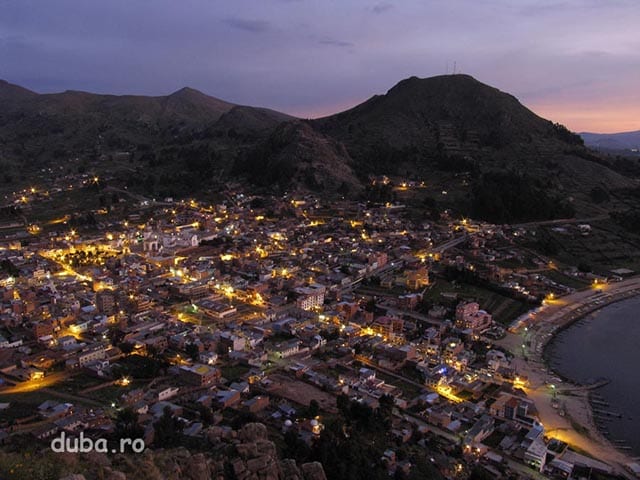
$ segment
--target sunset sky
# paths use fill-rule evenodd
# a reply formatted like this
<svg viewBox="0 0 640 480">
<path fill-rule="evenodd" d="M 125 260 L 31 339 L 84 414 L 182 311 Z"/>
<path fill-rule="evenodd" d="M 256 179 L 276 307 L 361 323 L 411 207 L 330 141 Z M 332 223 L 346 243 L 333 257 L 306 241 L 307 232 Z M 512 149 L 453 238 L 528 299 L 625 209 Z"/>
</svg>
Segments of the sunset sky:
<svg viewBox="0 0 640 480">
<path fill-rule="evenodd" d="M 231 102 L 268 107 L 308 118 L 337 112 L 386 91 L 401 79 L 414 75 L 424 77 L 452 72 L 455 61 L 456 69 L 513 95 L 539 115 L 564 124 L 574 131 L 614 132 L 640 130 L 640 0 L 407 0 L 395 1 L 331 0 L 0 0 L 0 78 L 43 93 L 72 89 L 105 93 L 163 95 L 187 85 Z"/>
</svg>

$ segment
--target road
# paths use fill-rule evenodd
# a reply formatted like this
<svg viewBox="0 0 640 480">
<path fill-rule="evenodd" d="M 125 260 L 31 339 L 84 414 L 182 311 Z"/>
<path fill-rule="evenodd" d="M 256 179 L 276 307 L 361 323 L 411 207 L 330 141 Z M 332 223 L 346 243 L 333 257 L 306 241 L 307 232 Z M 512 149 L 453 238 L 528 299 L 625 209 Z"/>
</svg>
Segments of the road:
<svg viewBox="0 0 640 480">
<path fill-rule="evenodd" d="M 407 316 L 420 321 L 433 325 L 438 326 L 442 325 L 443 321 L 439 319 L 435 319 L 426 315 L 411 311 L 402 310 L 387 306 L 383 305 L 375 305 L 379 308 L 384 309 L 389 313 L 400 317 Z"/>
<path fill-rule="evenodd" d="M 468 239 L 468 233 L 461 236 L 456 238 L 455 238 L 436 246 L 429 249 L 430 252 L 435 253 L 441 253 L 462 243 Z"/>
<path fill-rule="evenodd" d="M 376 363 L 361 355 L 354 355 L 354 359 L 368 366 L 385 374 L 393 377 L 401 381 L 405 382 L 421 389 L 425 389 L 429 388 L 423 384 L 416 382 L 396 373 L 390 370 L 388 370 L 377 365 Z"/>
<path fill-rule="evenodd" d="M 564 224 L 587 223 L 609 219 L 609 214 L 605 215 L 601 215 L 587 218 L 575 219 L 577 218 L 561 219 L 532 222 L 511 225 L 512 228 L 525 228 L 539 226 L 543 226 Z"/>
<path fill-rule="evenodd" d="M 50 387 L 66 379 L 70 376 L 69 372 L 63 371 L 61 372 L 54 372 L 38 380 L 32 380 L 21 382 L 10 381 L 15 384 L 15 385 L 0 389 L 0 395 L 6 395 L 24 393 L 40 390 Z"/>
</svg>

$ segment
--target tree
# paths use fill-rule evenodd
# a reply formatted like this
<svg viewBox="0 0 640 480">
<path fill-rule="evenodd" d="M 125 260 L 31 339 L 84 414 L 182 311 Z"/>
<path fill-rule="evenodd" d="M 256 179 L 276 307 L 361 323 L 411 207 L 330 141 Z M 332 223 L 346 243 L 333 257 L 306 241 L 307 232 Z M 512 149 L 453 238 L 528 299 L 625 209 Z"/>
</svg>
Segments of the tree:
<svg viewBox="0 0 640 480">
<path fill-rule="evenodd" d="M 387 422 L 389 426 L 391 423 L 391 418 L 393 413 L 394 403 L 394 398 L 390 395 L 386 394 L 381 396 L 379 400 L 378 414 L 383 422 Z"/>
<path fill-rule="evenodd" d="M 337 407 L 341 414 L 345 417 L 347 417 L 349 408 L 350 400 L 348 396 L 346 394 L 342 393 L 337 397 L 336 402 Z"/>
<path fill-rule="evenodd" d="M 201 404 L 198 406 L 198 410 L 200 417 L 200 419 L 205 426 L 211 426 L 214 422 L 214 417 L 213 412 L 211 408 Z"/>
<path fill-rule="evenodd" d="M 154 443 L 156 446 L 165 448 L 172 447 L 179 445 L 184 426 L 183 422 L 174 416 L 171 408 L 167 406 L 163 409 L 163 414 L 158 421 L 154 423 L 154 428 L 155 432 L 154 437 Z"/>
<path fill-rule="evenodd" d="M 126 409 L 119 410 L 115 422 L 115 427 L 114 434 L 115 440 L 119 443 L 120 439 L 126 438 L 134 440 L 132 439 L 142 438 L 144 434 L 144 431 L 142 427 L 138 422 L 139 416 L 137 412 L 130 408 L 124 408 Z"/>
<path fill-rule="evenodd" d="M 132 343 L 128 342 L 123 342 L 118 345 L 118 347 L 122 352 L 122 353 L 126 355 L 130 354 L 133 350 L 134 346 Z"/>
<path fill-rule="evenodd" d="M 318 402 L 314 399 L 313 398 L 310 402 L 308 409 L 308 417 L 310 418 L 314 418 L 318 416 L 320 407 Z"/>
<path fill-rule="evenodd" d="M 309 447 L 306 442 L 299 437 L 298 432 L 294 429 L 290 429 L 285 432 L 284 437 L 285 449 L 283 453 L 283 458 L 290 458 L 294 459 L 298 462 L 304 462 L 308 460 L 311 452 Z"/>
<path fill-rule="evenodd" d="M 584 273 L 588 273 L 592 272 L 592 267 L 588 264 L 584 262 L 580 262 L 577 267 L 579 271 Z"/>
<path fill-rule="evenodd" d="M 199 350 L 197 345 L 193 343 L 190 343 L 185 346 L 185 351 L 190 358 L 194 361 L 198 359 L 200 351 Z"/>
<path fill-rule="evenodd" d="M 375 298 L 372 297 L 372 298 L 367 301 L 363 308 L 367 312 L 375 312 L 375 308 L 376 304 L 375 302 Z"/>
</svg>

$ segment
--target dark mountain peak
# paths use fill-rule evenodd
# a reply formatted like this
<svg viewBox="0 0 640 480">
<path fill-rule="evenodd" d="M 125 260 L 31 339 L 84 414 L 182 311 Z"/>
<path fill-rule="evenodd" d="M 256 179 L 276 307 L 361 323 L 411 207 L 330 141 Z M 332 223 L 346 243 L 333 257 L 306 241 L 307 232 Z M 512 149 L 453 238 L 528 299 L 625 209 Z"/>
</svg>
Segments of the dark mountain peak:
<svg viewBox="0 0 640 480">
<path fill-rule="evenodd" d="M 206 97 L 207 95 L 200 91 L 191 87 L 185 86 L 168 95 L 170 97 Z"/>
<path fill-rule="evenodd" d="M 194 113 L 209 115 L 213 121 L 218 119 L 225 113 L 232 109 L 236 105 L 205 94 L 198 90 L 188 87 L 184 87 L 176 91 L 166 97 L 166 101 L 169 111 L 176 111 L 180 113 L 188 114 L 190 110 L 194 110 Z"/>
<path fill-rule="evenodd" d="M 455 74 L 425 78 L 411 77 L 401 81 L 383 95 L 374 96 L 365 102 L 347 111 L 315 121 L 316 125 L 324 132 L 352 146 L 350 150 L 353 157 L 367 156 L 382 141 L 399 152 L 416 147 L 434 151 L 449 146 L 451 151 L 472 155 L 477 150 L 486 147 L 501 148 L 521 142 L 531 143 L 535 139 L 542 141 L 559 138 L 552 123 L 539 117 L 520 103 L 515 97 L 483 83 L 469 75 Z"/>
<path fill-rule="evenodd" d="M 515 97 L 483 83 L 468 74 L 450 74 L 426 78 L 421 78 L 413 76 L 399 82 L 387 92 L 386 96 L 396 98 L 428 98 L 439 103 L 454 102 L 468 101 L 474 98 L 479 98 L 508 100 L 521 106 Z"/>
<path fill-rule="evenodd" d="M 433 88 L 438 86 L 451 88 L 472 87 L 482 86 L 493 89 L 479 81 L 470 75 L 464 74 L 449 74 L 423 78 L 414 76 L 409 77 L 398 82 L 395 86 L 390 89 L 388 93 L 405 88 Z"/>
<path fill-rule="evenodd" d="M 209 103 L 213 102 L 227 106 L 230 108 L 234 106 L 234 104 L 206 94 L 196 89 L 189 87 L 184 87 L 168 95 L 167 98 L 176 99 L 197 103 Z"/>
</svg>

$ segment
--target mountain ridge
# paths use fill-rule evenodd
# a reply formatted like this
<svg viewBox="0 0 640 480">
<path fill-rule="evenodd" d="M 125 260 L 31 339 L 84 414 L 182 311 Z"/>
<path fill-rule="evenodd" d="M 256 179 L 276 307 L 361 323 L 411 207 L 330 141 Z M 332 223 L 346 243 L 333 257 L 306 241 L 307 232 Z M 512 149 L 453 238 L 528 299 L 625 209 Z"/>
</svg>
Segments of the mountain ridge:
<svg viewBox="0 0 640 480">
<path fill-rule="evenodd" d="M 640 149 L 640 130 L 631 131 L 601 134 L 603 133 L 581 132 L 580 135 L 584 140 L 586 145 L 596 149 L 620 151 L 636 149 L 636 150 Z"/>
<path fill-rule="evenodd" d="M 593 205 L 589 193 L 596 187 L 613 192 L 633 188 L 636 180 L 625 176 L 629 170 L 585 148 L 582 138 L 559 124 L 540 117 L 520 103 L 517 98 L 467 75 L 457 74 L 426 78 L 410 77 L 400 81 L 389 90 L 347 110 L 317 119 L 303 120 L 270 109 L 233 104 L 185 86 L 165 96 L 103 95 L 70 91 L 57 94 L 39 94 L 5 82 L 0 84 L 0 99 L 11 106 L 0 110 L 0 164 L 21 174 L 24 165 L 51 166 L 66 158 L 66 169 L 105 169 L 120 152 L 125 152 L 141 186 L 133 182 L 130 172 L 119 175 L 120 165 L 111 166 L 117 179 L 132 188 L 140 188 L 154 195 L 175 196 L 188 195 L 227 179 L 244 178 L 263 187 L 291 191 L 299 188 L 327 194 L 369 197 L 369 177 L 379 175 L 426 179 L 451 193 L 446 199 L 436 192 L 437 204 L 497 221 L 528 220 L 555 214 L 552 205 L 563 205 L 563 215 L 572 210 L 599 214 L 606 205 Z M 506 187 L 495 190 L 506 172 L 509 184 L 520 185 L 521 193 Z M 540 204 L 550 207 L 536 212 L 536 202 L 523 201 L 522 194 L 541 198 Z M 519 213 L 502 215 L 498 212 L 512 208 Z M 67 162 L 77 156 L 80 166 Z M 516 205 L 530 205 L 524 211 Z M 466 184 L 459 184 L 464 173 Z"/>
</svg>

